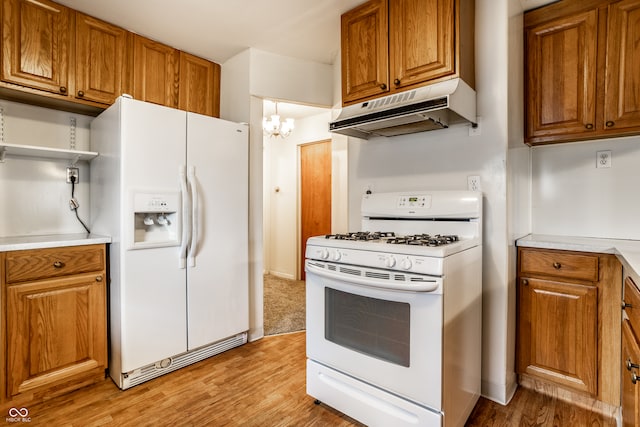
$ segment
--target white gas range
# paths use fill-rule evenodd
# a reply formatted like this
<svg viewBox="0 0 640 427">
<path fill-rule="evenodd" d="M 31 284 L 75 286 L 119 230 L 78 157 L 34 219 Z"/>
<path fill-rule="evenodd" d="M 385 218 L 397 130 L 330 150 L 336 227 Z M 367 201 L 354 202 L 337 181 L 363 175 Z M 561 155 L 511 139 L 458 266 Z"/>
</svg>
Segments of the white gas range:
<svg viewBox="0 0 640 427">
<path fill-rule="evenodd" d="M 307 322 L 307 393 L 321 401 L 368 425 L 463 426 L 480 394 L 482 275 L 482 194 L 477 192 L 457 191 L 420 191 L 414 192 L 367 194 L 362 201 L 362 232 L 313 237 L 308 240 L 306 252 Z"/>
</svg>

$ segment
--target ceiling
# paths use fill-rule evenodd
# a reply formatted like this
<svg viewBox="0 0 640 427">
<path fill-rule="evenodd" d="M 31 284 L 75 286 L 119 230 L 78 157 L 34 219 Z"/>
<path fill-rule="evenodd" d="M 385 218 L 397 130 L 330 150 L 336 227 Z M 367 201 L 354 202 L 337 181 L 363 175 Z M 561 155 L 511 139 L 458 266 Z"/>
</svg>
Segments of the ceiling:
<svg viewBox="0 0 640 427">
<path fill-rule="evenodd" d="M 367 0 L 182 0 L 178 2 L 166 0 L 55 0 L 59 3 L 157 41 L 221 64 L 249 47 L 281 55 L 332 65 L 340 49 L 340 15 Z M 320 113 L 324 109 L 294 104 L 278 103 L 279 112 L 282 117 L 300 118 Z M 274 113 L 273 103 L 265 103 L 264 109 L 266 116 Z"/>
<path fill-rule="evenodd" d="M 282 55 L 328 64 L 332 64 L 339 50 L 340 40 L 340 15 L 366 0 L 182 0 L 178 1 L 162 0 L 56 0 L 56 2 L 168 45 L 221 64 L 238 53 L 250 47 Z"/>
</svg>

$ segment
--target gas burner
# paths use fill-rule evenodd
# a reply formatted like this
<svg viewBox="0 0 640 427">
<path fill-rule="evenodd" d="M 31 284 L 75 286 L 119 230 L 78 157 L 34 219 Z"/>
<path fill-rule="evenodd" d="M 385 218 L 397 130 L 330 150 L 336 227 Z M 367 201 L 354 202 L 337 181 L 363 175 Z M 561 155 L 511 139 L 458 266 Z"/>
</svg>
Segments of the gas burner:
<svg viewBox="0 0 640 427">
<path fill-rule="evenodd" d="M 326 239 L 345 240 L 367 241 L 370 240 L 378 240 L 382 238 L 394 237 L 396 235 L 392 232 L 349 232 L 351 233 L 339 234 L 330 234 L 325 236 Z"/>
<path fill-rule="evenodd" d="M 442 246 L 459 241 L 459 237 L 456 235 L 436 235 L 432 236 L 427 234 L 419 234 L 417 235 L 413 235 L 398 237 L 387 239 L 387 243 L 392 244 L 403 244 L 421 246 Z"/>
</svg>

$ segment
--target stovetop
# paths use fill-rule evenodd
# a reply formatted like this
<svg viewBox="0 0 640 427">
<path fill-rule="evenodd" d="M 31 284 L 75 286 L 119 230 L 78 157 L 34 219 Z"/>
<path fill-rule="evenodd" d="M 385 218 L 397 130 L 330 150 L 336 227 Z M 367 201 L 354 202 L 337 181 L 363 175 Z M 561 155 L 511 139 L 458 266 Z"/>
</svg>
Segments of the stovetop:
<svg viewBox="0 0 640 427">
<path fill-rule="evenodd" d="M 396 236 L 395 232 L 368 232 L 363 231 L 359 232 L 353 232 L 341 234 L 332 234 L 324 236 L 327 239 L 357 241 L 380 241 L 388 244 L 401 245 L 428 246 L 430 247 L 441 246 L 457 242 L 460 240 L 459 235 L 443 235 L 437 234 L 433 235 L 427 234 L 420 234 Z"/>
</svg>

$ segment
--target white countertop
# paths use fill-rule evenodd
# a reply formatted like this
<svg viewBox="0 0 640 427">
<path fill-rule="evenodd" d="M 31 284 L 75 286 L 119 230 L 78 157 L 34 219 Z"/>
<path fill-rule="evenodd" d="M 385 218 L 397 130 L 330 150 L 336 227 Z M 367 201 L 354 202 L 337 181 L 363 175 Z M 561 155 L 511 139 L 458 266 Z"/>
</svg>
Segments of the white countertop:
<svg viewBox="0 0 640 427">
<path fill-rule="evenodd" d="M 565 236 L 550 235 L 531 234 L 516 240 L 516 245 L 520 247 L 528 247 L 576 251 L 613 254 L 617 255 L 621 262 L 640 275 L 640 240 L 609 239 Z"/>
<path fill-rule="evenodd" d="M 16 250 L 36 249 L 71 246 L 98 244 L 110 243 L 112 239 L 108 236 L 97 235 L 93 234 L 80 233 L 78 234 L 66 234 L 44 235 L 21 236 L 5 237 L 0 237 L 0 252 Z"/>
</svg>

